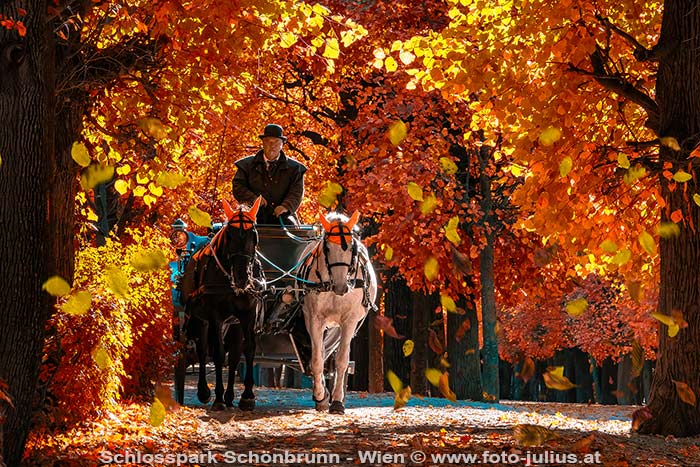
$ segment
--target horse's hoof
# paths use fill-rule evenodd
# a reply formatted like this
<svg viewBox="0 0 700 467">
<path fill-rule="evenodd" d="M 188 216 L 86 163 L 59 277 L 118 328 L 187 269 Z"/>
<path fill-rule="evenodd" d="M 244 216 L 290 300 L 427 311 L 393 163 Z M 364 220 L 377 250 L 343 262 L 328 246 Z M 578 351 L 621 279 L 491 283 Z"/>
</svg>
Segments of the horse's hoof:
<svg viewBox="0 0 700 467">
<path fill-rule="evenodd" d="M 202 403 L 208 403 L 210 399 L 211 395 L 211 390 L 207 387 L 204 389 L 199 389 L 197 393 L 198 400 Z"/>
<path fill-rule="evenodd" d="M 250 399 L 247 399 L 241 398 L 238 405 L 240 410 L 245 411 L 253 411 L 255 407 L 255 400 L 254 398 Z"/>
<path fill-rule="evenodd" d="M 225 404 L 221 402 L 216 402 L 212 404 L 211 410 L 217 412 L 225 410 Z"/>
<path fill-rule="evenodd" d="M 329 413 L 334 414 L 339 414 L 343 415 L 345 413 L 345 409 L 344 404 L 340 401 L 333 401 L 330 405 L 329 409 Z"/>
<path fill-rule="evenodd" d="M 312 399 L 315 403 L 315 409 L 318 411 L 329 411 L 330 394 L 327 389 L 325 389 L 325 393 L 323 399 L 319 400 L 315 399 L 312 395 Z"/>
</svg>

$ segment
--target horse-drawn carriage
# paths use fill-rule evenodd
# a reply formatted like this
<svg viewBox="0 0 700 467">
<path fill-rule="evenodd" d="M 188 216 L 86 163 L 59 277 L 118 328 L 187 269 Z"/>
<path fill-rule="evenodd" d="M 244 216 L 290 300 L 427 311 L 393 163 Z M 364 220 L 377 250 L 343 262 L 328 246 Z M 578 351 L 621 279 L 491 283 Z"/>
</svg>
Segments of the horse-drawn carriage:
<svg viewBox="0 0 700 467">
<path fill-rule="evenodd" d="M 205 380 L 203 355 L 210 353 L 216 364 L 217 348 L 210 343 L 218 342 L 219 363 L 223 363 L 223 353 L 229 352 L 229 389 L 226 395 L 226 405 L 231 406 L 233 377 L 242 351 L 246 356 L 246 389 L 239 405 L 242 409 L 252 409 L 252 360 L 257 364 L 283 365 L 302 374 L 320 373 L 318 369 L 312 370 L 312 338 L 321 343 L 325 376 L 334 376 L 334 360 L 329 358 L 342 345 L 349 348 L 349 341 L 362 323 L 368 309 L 374 306 L 374 291 L 369 289 L 375 279 L 365 249 L 353 233 L 357 215 L 351 225 L 338 221 L 331 227 L 324 218 L 322 224 L 294 226 L 272 225 L 254 225 L 254 217 L 241 209 L 237 212 L 227 209 L 228 222 L 214 225 L 209 236 L 200 236 L 188 231 L 185 223 L 178 219 L 173 225 L 171 240 L 178 255 L 177 261 L 171 263 L 173 286 L 173 301 L 178 318 L 174 327 L 174 337 L 184 344 L 175 371 L 175 391 L 178 402 L 183 403 L 185 372 L 189 358 L 196 351 L 200 365 L 199 400 L 209 400 L 210 392 Z M 341 328 L 320 324 L 321 330 L 307 330 L 308 316 L 306 320 L 302 309 L 305 297 L 310 291 L 313 298 L 326 295 L 334 288 L 333 269 L 343 269 L 346 286 L 338 295 L 350 296 L 355 287 L 362 288 L 362 318 L 353 325 L 351 336 Z M 250 319 L 227 311 L 215 331 L 205 326 L 214 321 L 209 308 L 251 308 Z M 330 393 L 324 388 L 325 394 L 316 390 L 314 398 L 320 411 L 328 408 Z M 337 239 L 350 258 L 328 262 Z M 340 381 L 344 389 L 347 374 L 353 367 L 347 358 L 341 360 L 343 369 Z M 207 276 L 217 276 L 217 283 L 204 286 L 191 283 L 196 277 L 204 284 Z M 242 346 L 227 347 L 227 340 L 254 344 L 251 352 Z M 328 267 L 326 273 L 313 272 L 311 266 L 322 259 L 319 265 Z M 217 369 L 217 401 L 222 384 L 220 369 Z M 214 297 L 229 297 L 224 300 L 212 301 Z M 253 246 L 245 247 L 246 237 Z M 314 386 L 320 386 L 315 374 Z M 341 324 L 337 318 L 330 325 Z M 236 332 L 244 334 L 244 338 L 237 337 Z M 240 245 L 240 249 L 235 251 L 234 244 Z M 350 350 L 340 350 L 345 354 Z"/>
</svg>

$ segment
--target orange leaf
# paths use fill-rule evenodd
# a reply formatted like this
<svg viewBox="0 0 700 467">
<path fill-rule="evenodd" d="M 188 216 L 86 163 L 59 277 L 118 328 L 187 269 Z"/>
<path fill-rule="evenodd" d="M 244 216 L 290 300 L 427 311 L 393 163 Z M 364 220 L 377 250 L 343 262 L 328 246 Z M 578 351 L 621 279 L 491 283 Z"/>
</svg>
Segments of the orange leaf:
<svg viewBox="0 0 700 467">
<path fill-rule="evenodd" d="M 432 351 L 439 355 L 443 355 L 444 349 L 442 343 L 437 335 L 434 330 L 431 329 L 429 332 L 429 345 Z"/>
<path fill-rule="evenodd" d="M 401 339 L 405 336 L 400 335 L 395 329 L 393 325 L 393 319 L 382 315 L 377 315 L 374 319 L 374 324 L 376 328 L 385 332 L 389 336 L 396 339 Z"/>
<path fill-rule="evenodd" d="M 671 214 L 671 220 L 676 223 L 678 223 L 683 220 L 683 215 L 680 209 L 678 209 Z"/>
<path fill-rule="evenodd" d="M 449 373 L 445 371 L 440 378 L 439 383 L 439 389 L 442 395 L 447 399 L 451 401 L 456 403 L 457 399 L 456 398 L 456 394 L 450 389 L 449 384 Z"/>
<path fill-rule="evenodd" d="M 471 322 L 469 319 L 465 319 L 462 323 L 458 329 L 455 334 L 455 338 L 457 342 L 460 342 L 462 338 L 463 338 L 467 331 L 469 331 L 471 326 Z"/>
<path fill-rule="evenodd" d="M 681 400 L 686 403 L 695 407 L 696 403 L 696 396 L 694 392 L 686 383 L 678 381 L 672 380 L 676 388 L 676 392 Z"/>
<path fill-rule="evenodd" d="M 534 362 L 531 357 L 526 357 L 523 362 L 521 369 L 518 375 L 523 381 L 525 384 L 531 379 L 535 372 L 535 366 Z"/>
</svg>

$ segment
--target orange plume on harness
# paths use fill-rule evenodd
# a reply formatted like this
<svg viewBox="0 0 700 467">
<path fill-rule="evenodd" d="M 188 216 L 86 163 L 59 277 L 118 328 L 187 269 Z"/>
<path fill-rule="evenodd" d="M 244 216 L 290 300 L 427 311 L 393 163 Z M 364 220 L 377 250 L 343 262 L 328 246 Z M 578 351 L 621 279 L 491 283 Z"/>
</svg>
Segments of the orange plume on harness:
<svg viewBox="0 0 700 467">
<path fill-rule="evenodd" d="M 358 211 L 355 211 L 349 220 L 344 223 L 340 220 L 330 222 L 322 214 L 320 217 L 320 221 L 324 229 L 328 234 L 328 241 L 338 244 L 341 244 L 344 240 L 347 245 L 352 244 L 352 230 L 358 221 L 360 215 Z"/>
<path fill-rule="evenodd" d="M 255 201 L 253 205 L 249 211 L 243 211 L 242 208 L 237 211 L 233 210 L 228 202 L 224 201 L 224 210 L 228 219 L 229 225 L 236 228 L 241 228 L 246 230 L 252 228 L 256 221 L 257 214 L 261 203 L 262 198 L 260 195 Z"/>
</svg>

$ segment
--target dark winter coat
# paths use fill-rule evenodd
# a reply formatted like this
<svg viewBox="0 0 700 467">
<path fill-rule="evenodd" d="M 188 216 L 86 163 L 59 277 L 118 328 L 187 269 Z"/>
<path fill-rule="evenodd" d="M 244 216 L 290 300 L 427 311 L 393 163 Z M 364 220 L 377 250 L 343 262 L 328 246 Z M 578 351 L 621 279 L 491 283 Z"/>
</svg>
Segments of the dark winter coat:
<svg viewBox="0 0 700 467">
<path fill-rule="evenodd" d="M 235 163 L 238 169 L 232 181 L 233 195 L 238 202 L 251 205 L 258 195 L 262 195 L 268 202 L 267 206 L 260 208 L 257 218 L 258 224 L 276 224 L 280 222 L 272 213 L 277 206 L 284 206 L 294 216 L 303 198 L 304 190 L 304 174 L 307 169 L 304 165 L 288 157 L 282 151 L 277 161 L 271 163 L 269 173 L 266 167 L 263 150 L 259 150 L 255 155 L 242 158 Z"/>
</svg>

